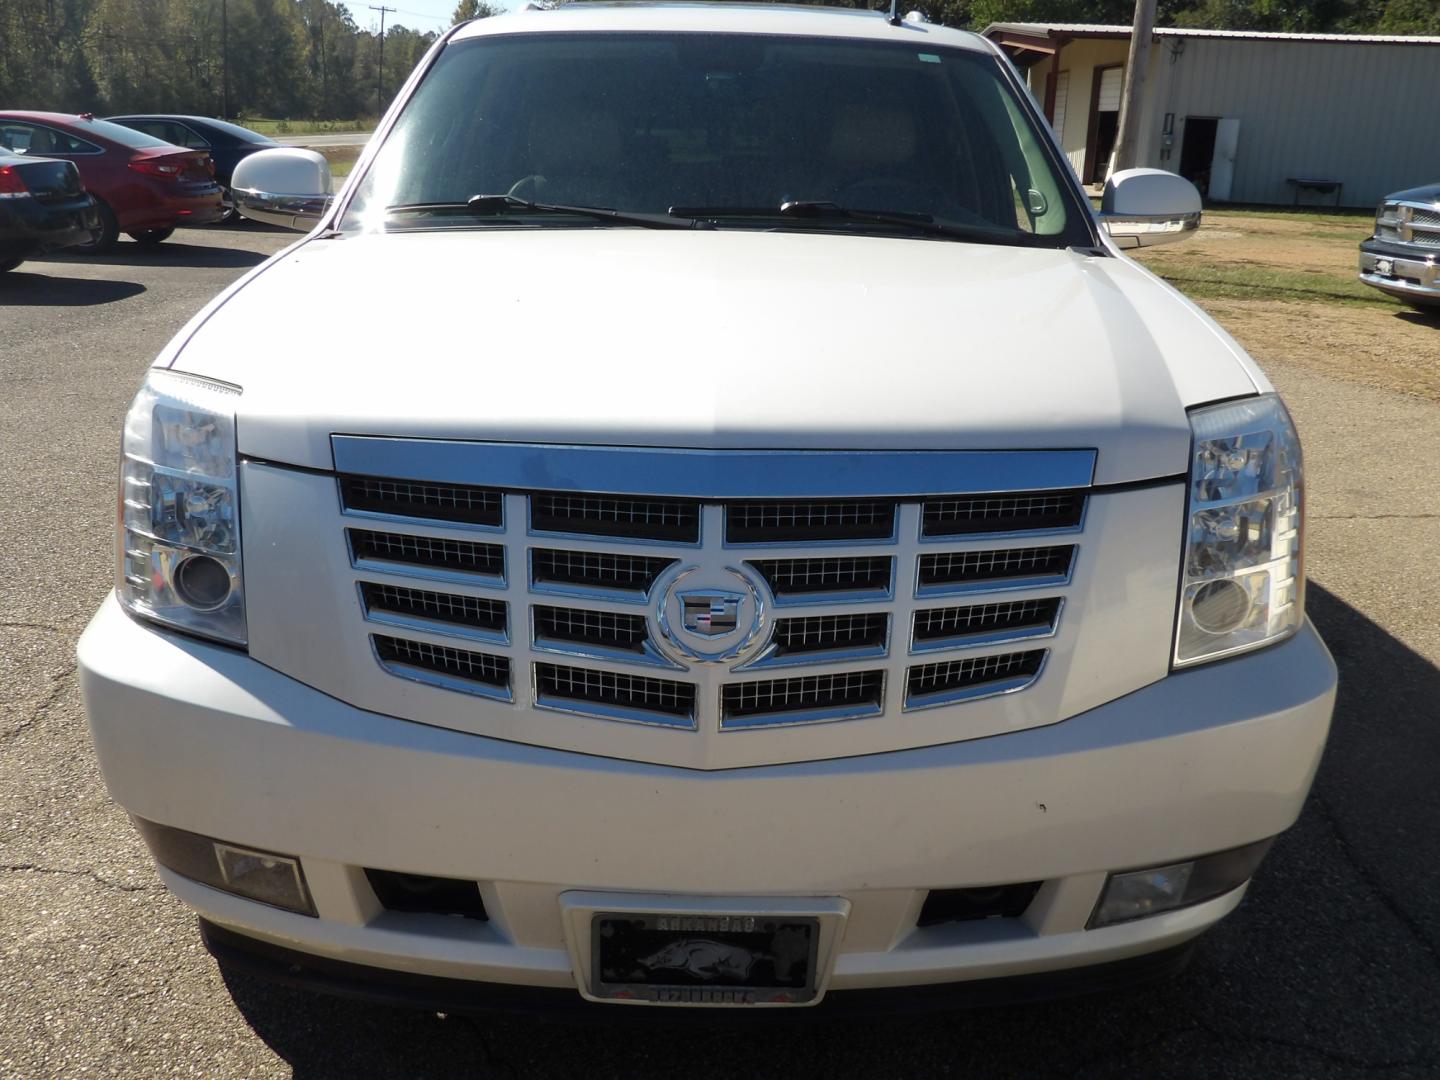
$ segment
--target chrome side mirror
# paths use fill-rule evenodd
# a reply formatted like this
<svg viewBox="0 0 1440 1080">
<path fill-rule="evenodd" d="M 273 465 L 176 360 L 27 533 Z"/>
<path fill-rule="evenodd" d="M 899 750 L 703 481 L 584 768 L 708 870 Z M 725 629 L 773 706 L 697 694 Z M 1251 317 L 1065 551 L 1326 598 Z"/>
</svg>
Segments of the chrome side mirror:
<svg viewBox="0 0 1440 1080">
<path fill-rule="evenodd" d="M 327 160 L 319 153 L 304 148 L 282 147 L 257 152 L 242 159 L 232 173 L 231 188 L 235 207 L 242 216 L 258 221 L 301 231 L 310 231 L 328 210 L 333 200 L 333 181 Z"/>
<path fill-rule="evenodd" d="M 1137 168 L 1114 173 L 1107 181 L 1103 190 L 1100 220 L 1107 233 L 1122 248 L 1136 248 L 1170 242 L 1183 238 L 1198 228 L 1201 220 L 1201 197 L 1194 185 L 1178 175 L 1157 169 Z"/>
</svg>

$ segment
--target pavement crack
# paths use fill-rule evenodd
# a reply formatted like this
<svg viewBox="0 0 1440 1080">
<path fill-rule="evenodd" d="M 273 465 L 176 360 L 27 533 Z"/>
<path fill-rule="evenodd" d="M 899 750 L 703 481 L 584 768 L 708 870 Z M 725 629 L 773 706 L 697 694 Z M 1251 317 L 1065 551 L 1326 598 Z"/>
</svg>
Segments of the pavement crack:
<svg viewBox="0 0 1440 1080">
<path fill-rule="evenodd" d="M 0 742 L 7 742 L 16 738 L 22 733 L 37 724 L 40 720 L 56 703 L 66 690 L 67 680 L 77 672 L 77 665 L 73 662 L 67 668 L 48 677 L 52 686 L 30 716 L 16 725 L 0 733 Z"/>
<path fill-rule="evenodd" d="M 0 864 L 0 871 L 9 872 L 51 874 L 69 876 L 86 877 L 106 887 L 126 892 L 140 892 L 153 891 L 153 886 L 145 884 L 129 884 L 115 881 L 101 876 L 92 871 L 46 867 L 31 863 L 16 863 L 14 864 Z"/>
<path fill-rule="evenodd" d="M 0 620 L 0 629 L 21 629 L 38 630 L 56 634 L 62 634 L 67 632 L 64 628 L 42 623 L 15 621 L 6 621 Z"/>
<path fill-rule="evenodd" d="M 1440 969 L 1440 947 L 1433 941 L 1419 922 L 1397 902 L 1366 864 L 1362 862 L 1341 827 L 1338 819 L 1328 802 L 1323 796 L 1316 794 L 1314 800 L 1319 812 L 1331 831 L 1344 858 L 1390 914 L 1399 922 L 1420 945 L 1435 966 Z"/>
<path fill-rule="evenodd" d="M 1336 514 L 1317 514 L 1311 513 L 1307 515 L 1310 520 L 1429 520 L 1440 518 L 1440 513 L 1372 513 Z"/>
</svg>

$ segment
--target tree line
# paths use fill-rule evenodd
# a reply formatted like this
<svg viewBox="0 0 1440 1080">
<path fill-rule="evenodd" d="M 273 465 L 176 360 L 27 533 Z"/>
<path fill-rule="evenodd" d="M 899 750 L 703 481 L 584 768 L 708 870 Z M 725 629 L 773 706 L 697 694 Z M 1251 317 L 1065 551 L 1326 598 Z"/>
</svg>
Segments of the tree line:
<svg viewBox="0 0 1440 1080">
<path fill-rule="evenodd" d="M 329 0 L 0 0 L 0 107 L 100 113 L 151 111 L 288 118 L 351 119 L 377 115 L 436 38 L 434 31 L 418 32 L 400 22 L 385 27 L 384 37 L 358 25 L 349 6 Z M 1159 0 L 1159 25 L 1307 32 L 1440 34 L 1440 0 Z M 997 21 L 1130 22 L 1134 0 L 901 0 L 902 9 L 921 8 L 932 21 L 976 29 Z M 455 22 L 496 13 L 485 0 L 460 0 L 452 18 Z M 858 7 L 879 7 L 879 0 L 826 0 Z"/>
</svg>

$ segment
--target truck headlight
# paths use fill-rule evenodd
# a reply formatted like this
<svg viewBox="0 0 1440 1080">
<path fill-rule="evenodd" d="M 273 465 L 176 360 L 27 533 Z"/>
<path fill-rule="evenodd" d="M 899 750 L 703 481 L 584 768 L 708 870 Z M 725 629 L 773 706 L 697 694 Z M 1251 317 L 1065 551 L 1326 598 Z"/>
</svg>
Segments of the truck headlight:
<svg viewBox="0 0 1440 1080">
<path fill-rule="evenodd" d="M 152 368 L 130 408 L 124 426 L 120 486 L 118 594 L 121 603 L 134 614 L 196 634 L 239 645 L 246 644 L 236 457 L 235 404 L 240 388 L 187 374 Z"/>
<path fill-rule="evenodd" d="M 1219 658 L 1280 641 L 1297 631 L 1303 617 L 1303 571 L 1301 553 L 1303 476 L 1299 441 L 1288 413 L 1277 395 L 1270 394 L 1191 411 L 1192 447 L 1186 547 L 1179 601 L 1173 665 L 1181 667 Z"/>
</svg>

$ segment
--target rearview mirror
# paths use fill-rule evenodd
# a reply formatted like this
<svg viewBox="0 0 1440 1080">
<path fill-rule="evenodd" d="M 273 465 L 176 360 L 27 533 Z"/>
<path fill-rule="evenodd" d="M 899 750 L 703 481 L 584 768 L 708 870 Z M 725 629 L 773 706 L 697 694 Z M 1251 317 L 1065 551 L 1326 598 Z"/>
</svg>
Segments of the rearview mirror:
<svg viewBox="0 0 1440 1080">
<path fill-rule="evenodd" d="M 1114 173 L 1107 181 L 1103 190 L 1100 220 L 1107 233 L 1122 248 L 1135 248 L 1169 242 L 1183 238 L 1198 228 L 1201 220 L 1201 197 L 1194 185 L 1178 175 L 1157 169 L 1137 168 Z"/>
<path fill-rule="evenodd" d="M 257 152 L 242 159 L 233 170 L 231 185 L 234 205 L 242 216 L 258 221 L 301 231 L 309 231 L 321 220 L 333 200 L 333 181 L 327 159 L 319 153 L 304 148 L 282 147 Z"/>
</svg>

